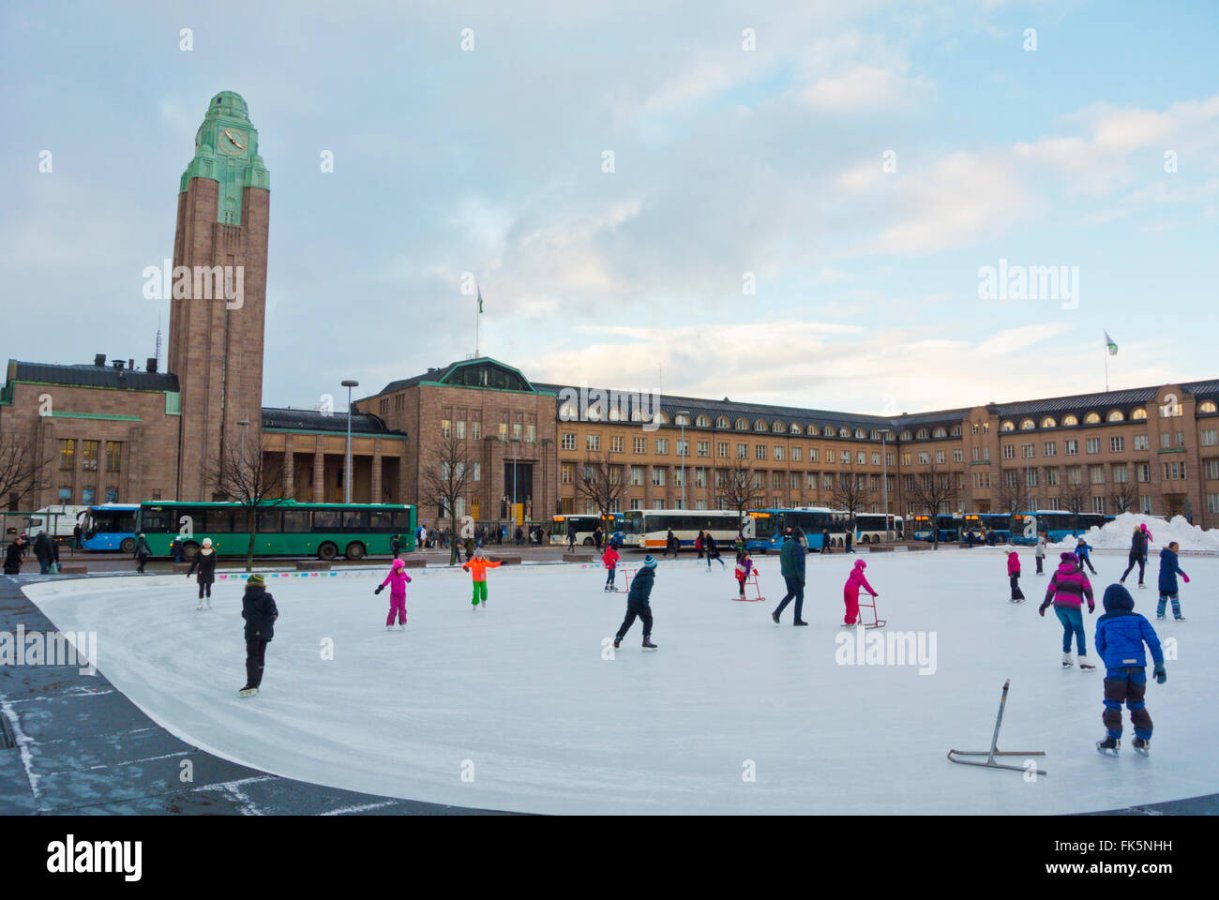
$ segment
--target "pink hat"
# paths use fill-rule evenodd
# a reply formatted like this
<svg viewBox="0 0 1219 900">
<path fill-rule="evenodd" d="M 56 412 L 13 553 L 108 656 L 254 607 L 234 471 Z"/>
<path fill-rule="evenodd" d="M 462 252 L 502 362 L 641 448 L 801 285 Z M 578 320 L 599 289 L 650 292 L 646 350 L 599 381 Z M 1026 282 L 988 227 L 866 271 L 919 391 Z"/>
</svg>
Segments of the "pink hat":
<svg viewBox="0 0 1219 900">
<path fill-rule="evenodd" d="M 866 568 L 867 564 L 865 560 L 860 559 L 855 561 L 854 567 L 858 569 L 862 569 Z"/>
<path fill-rule="evenodd" d="M 394 560 L 392 564 L 392 569 L 396 570 L 405 568 L 405 561 L 399 558 Z"/>
</svg>

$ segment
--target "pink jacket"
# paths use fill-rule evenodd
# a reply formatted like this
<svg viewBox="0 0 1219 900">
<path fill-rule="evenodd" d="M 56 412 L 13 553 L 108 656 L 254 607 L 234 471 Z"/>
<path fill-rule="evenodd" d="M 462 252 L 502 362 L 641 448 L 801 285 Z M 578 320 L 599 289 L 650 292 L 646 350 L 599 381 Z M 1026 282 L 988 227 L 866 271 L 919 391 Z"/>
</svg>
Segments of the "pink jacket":
<svg viewBox="0 0 1219 900">
<path fill-rule="evenodd" d="M 863 560 L 857 560 L 851 573 L 844 587 L 844 594 L 857 600 L 861 587 L 867 590 L 870 595 L 876 596 L 877 594 L 868 582 L 864 573 L 867 563 Z"/>
<path fill-rule="evenodd" d="M 619 554 L 611 544 L 604 552 L 603 557 L 603 566 L 608 569 L 615 568 L 620 558 Z"/>
<path fill-rule="evenodd" d="M 1018 553 L 1014 551 L 1009 553 L 1007 561 L 1007 570 L 1009 575 L 1021 575 L 1021 566 Z"/>
<path fill-rule="evenodd" d="M 410 583 L 412 579 L 406 572 L 404 567 L 394 567 L 382 583 L 381 588 L 389 584 L 391 601 L 405 600 L 406 590 L 406 584 Z"/>
</svg>

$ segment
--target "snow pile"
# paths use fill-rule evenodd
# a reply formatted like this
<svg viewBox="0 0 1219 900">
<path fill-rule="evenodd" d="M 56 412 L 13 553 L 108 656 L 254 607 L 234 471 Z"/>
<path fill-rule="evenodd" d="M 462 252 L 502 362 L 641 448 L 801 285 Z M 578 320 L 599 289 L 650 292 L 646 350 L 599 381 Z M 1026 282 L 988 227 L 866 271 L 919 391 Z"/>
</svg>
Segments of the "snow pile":
<svg viewBox="0 0 1219 900">
<path fill-rule="evenodd" d="M 1094 527 L 1087 530 L 1083 536 L 1091 547 L 1098 549 L 1129 550 L 1133 531 L 1144 523 L 1154 538 L 1149 553 L 1154 556 L 1171 542 L 1178 542 L 1182 551 L 1219 552 L 1219 530 L 1205 530 L 1191 524 L 1181 515 L 1167 521 L 1162 518 L 1139 514 L 1124 513 L 1117 516 L 1115 520 L 1099 528 Z M 1069 549 L 1075 546 L 1077 538 L 1068 538 L 1052 546 L 1056 549 Z"/>
</svg>

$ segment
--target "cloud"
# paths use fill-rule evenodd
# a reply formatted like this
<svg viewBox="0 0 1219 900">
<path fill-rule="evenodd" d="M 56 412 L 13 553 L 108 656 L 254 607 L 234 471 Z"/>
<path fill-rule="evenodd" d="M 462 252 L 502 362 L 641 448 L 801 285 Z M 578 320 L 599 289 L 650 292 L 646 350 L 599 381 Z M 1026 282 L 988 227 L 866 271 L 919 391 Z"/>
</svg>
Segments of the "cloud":
<svg viewBox="0 0 1219 900">
<path fill-rule="evenodd" d="M 805 88 L 801 93 L 801 99 L 808 106 L 816 111 L 839 113 L 869 113 L 908 108 L 918 105 L 931 92 L 931 80 L 924 77 L 911 78 L 903 69 L 883 68 L 872 65 L 859 65 L 842 74 L 821 79 Z"/>
</svg>

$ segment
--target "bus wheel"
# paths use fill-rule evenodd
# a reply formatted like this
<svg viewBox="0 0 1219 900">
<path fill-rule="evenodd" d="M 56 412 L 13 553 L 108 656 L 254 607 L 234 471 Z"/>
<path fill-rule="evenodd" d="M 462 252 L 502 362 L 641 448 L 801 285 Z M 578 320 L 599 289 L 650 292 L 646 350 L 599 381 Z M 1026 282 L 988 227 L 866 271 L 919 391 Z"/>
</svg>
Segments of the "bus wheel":
<svg viewBox="0 0 1219 900">
<path fill-rule="evenodd" d="M 366 546 L 358 542 L 353 542 L 347 546 L 345 557 L 350 560 L 361 560 L 366 554 Z"/>
<path fill-rule="evenodd" d="M 126 554 L 132 554 L 135 550 L 136 543 L 134 538 L 125 538 L 120 545 L 120 551 Z"/>
<path fill-rule="evenodd" d="M 583 540 L 583 546 L 593 546 L 594 542 L 591 537 L 588 537 Z"/>
<path fill-rule="evenodd" d="M 327 542 L 319 546 L 318 551 L 318 558 L 325 561 L 331 561 L 335 559 L 338 553 L 337 547 L 333 543 Z"/>
</svg>

